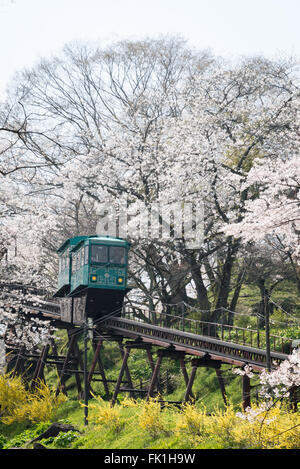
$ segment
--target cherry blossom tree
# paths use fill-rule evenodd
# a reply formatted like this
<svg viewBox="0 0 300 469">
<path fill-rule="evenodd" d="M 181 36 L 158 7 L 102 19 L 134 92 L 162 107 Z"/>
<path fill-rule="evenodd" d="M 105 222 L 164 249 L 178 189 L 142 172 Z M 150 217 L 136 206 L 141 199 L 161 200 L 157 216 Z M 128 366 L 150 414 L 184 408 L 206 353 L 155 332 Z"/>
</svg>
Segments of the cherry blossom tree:
<svg viewBox="0 0 300 469">
<path fill-rule="evenodd" d="M 259 191 L 259 195 L 247 201 L 245 205 L 245 215 L 242 221 L 231 225 L 230 232 L 236 236 L 242 237 L 244 243 L 251 242 L 266 242 L 283 252 L 290 261 L 297 279 L 298 289 L 300 293 L 300 272 L 299 268 L 300 258 L 300 246 L 299 242 L 300 228 L 300 204 L 299 200 L 300 188 L 300 162 L 299 155 L 293 153 L 289 159 L 281 161 L 268 159 L 255 162 L 247 177 L 244 187 L 254 191 Z"/>
<path fill-rule="evenodd" d="M 9 266 L 5 267 L 5 255 L 0 263 L 8 278 L 14 268 L 26 282 L 45 285 L 53 292 L 57 270 L 55 249 L 69 236 L 94 233 L 99 217 L 98 211 L 104 203 L 114 205 L 125 195 L 132 215 L 130 223 L 137 226 L 140 209 L 158 204 L 167 206 L 179 201 L 183 204 L 198 202 L 204 205 L 204 238 L 197 248 L 189 249 L 184 238 L 152 238 L 151 233 L 132 240 L 131 273 L 143 294 L 143 301 L 171 303 L 185 302 L 203 309 L 202 318 L 214 321 L 220 320 L 222 308 L 235 308 L 246 266 L 241 260 L 243 243 L 247 237 L 236 231 L 249 221 L 251 205 L 259 202 L 254 173 L 259 164 L 282 164 L 296 152 L 297 90 L 293 76 L 293 64 L 287 61 L 272 61 L 262 58 L 250 58 L 234 66 L 218 61 L 206 52 L 191 51 L 183 40 L 172 39 L 124 41 L 107 48 L 90 48 L 84 45 L 68 45 L 59 57 L 42 60 L 38 66 L 21 74 L 11 93 L 10 102 L 19 103 L 13 109 L 19 119 L 16 132 L 8 132 L 7 122 L 3 118 L 5 135 L 18 138 L 15 145 L 21 145 L 21 151 L 5 145 L 1 156 L 4 169 L 12 154 L 19 158 L 5 175 L 6 183 L 2 190 L 3 209 L 1 223 L 4 238 L 13 240 L 17 237 L 17 256 L 8 253 Z M 266 182 L 260 178 L 260 188 Z"/>
</svg>

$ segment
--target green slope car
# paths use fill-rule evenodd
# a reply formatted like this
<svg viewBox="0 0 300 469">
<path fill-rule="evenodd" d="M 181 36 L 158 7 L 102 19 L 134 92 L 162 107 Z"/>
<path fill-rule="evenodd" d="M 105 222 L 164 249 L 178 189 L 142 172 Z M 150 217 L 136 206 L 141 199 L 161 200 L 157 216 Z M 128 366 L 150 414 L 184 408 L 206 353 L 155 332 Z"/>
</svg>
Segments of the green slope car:
<svg viewBox="0 0 300 469">
<path fill-rule="evenodd" d="M 81 236 L 68 239 L 63 244 L 58 250 L 59 262 L 58 285 L 54 297 L 63 298 L 84 298 L 87 312 L 90 317 L 98 317 L 109 313 L 118 312 L 123 303 L 124 296 L 130 289 L 127 285 L 128 257 L 128 252 L 131 246 L 125 239 L 107 236 L 94 236 Z"/>
</svg>

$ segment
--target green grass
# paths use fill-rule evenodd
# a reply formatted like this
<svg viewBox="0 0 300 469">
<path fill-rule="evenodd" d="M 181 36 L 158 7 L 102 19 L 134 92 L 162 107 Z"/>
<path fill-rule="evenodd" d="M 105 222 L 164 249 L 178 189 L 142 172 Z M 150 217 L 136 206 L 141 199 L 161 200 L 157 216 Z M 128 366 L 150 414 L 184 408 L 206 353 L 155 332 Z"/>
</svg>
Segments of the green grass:
<svg viewBox="0 0 300 469">
<path fill-rule="evenodd" d="M 118 431 L 108 427 L 100 430 L 91 421 L 88 426 L 84 426 L 84 409 L 76 397 L 77 390 L 72 386 L 69 392 L 69 399 L 60 405 L 54 416 L 55 421 L 71 424 L 78 429 L 78 433 L 69 432 L 58 437 L 41 443 L 52 449 L 61 448 L 100 449 L 176 449 L 191 448 L 191 440 L 179 438 L 175 431 L 178 408 L 173 406 L 162 411 L 166 420 L 166 430 L 163 434 L 154 436 L 142 430 L 138 424 L 139 414 L 136 408 L 122 408 L 122 424 Z M 210 413 L 217 407 L 225 409 L 225 407 L 214 370 L 199 368 L 196 375 L 193 391 L 197 401 L 197 406 L 203 405 Z M 0 448 L 25 447 L 28 442 L 47 428 L 51 422 L 46 422 L 38 425 L 20 424 L 5 425 L 0 423 Z M 180 371 L 179 362 L 166 360 L 163 364 L 162 375 L 168 370 L 170 394 L 164 396 L 164 400 L 177 401 L 182 401 L 185 393 L 185 383 Z M 227 366 L 228 372 L 224 371 L 224 378 L 229 397 L 238 410 L 241 400 L 241 389 L 240 378 L 233 375 Z M 142 351 L 138 350 L 133 354 L 132 359 L 136 366 L 136 372 L 131 368 L 133 378 L 138 379 L 142 373 L 140 366 L 144 371 L 143 379 L 149 372 L 145 370 L 145 363 L 142 359 Z M 116 362 L 110 371 L 112 375 L 116 375 L 118 371 L 119 359 L 116 354 Z M 89 416 L 92 420 L 95 411 L 89 407 Z M 119 395 L 121 403 L 125 397 L 124 393 Z M 98 390 L 101 394 L 102 385 L 98 384 Z M 109 390 L 113 391 L 115 385 L 111 384 Z M 187 363 L 187 370 L 190 374 L 190 365 Z M 109 351 L 113 344 L 107 344 Z M 95 401 L 91 398 L 90 405 Z M 206 444 L 211 445 L 211 441 Z"/>
<path fill-rule="evenodd" d="M 83 409 L 78 401 L 69 401 L 62 404 L 59 412 L 57 421 L 64 423 L 70 423 L 78 429 L 78 432 L 71 431 L 66 433 L 60 433 L 58 437 L 45 440 L 40 440 L 40 443 L 50 449 L 188 449 L 193 448 L 193 444 L 189 438 L 184 438 L 176 433 L 176 421 L 178 416 L 179 410 L 174 407 L 168 409 L 162 410 L 161 414 L 164 421 L 164 428 L 155 435 L 147 430 L 142 430 L 139 424 L 140 410 L 135 408 L 122 408 L 121 413 L 122 425 L 117 430 L 111 427 L 109 422 L 101 428 L 91 422 L 85 427 L 83 420 Z M 33 447 L 27 443 L 43 432 L 50 425 L 50 421 L 42 424 L 32 426 L 28 428 L 20 428 L 9 429 L 0 424 L 0 443 L 2 438 L 4 449 L 8 449 L 14 447 L 29 448 Z M 201 447 L 211 447 L 212 443 L 208 441 L 207 443 L 201 443 Z M 94 412 L 90 409 L 88 417 L 92 418 Z"/>
<path fill-rule="evenodd" d="M 45 447 L 49 449 L 63 449 L 146 450 L 191 449 L 244 449 L 259 448 L 272 449 L 274 442 L 284 448 L 299 448 L 300 436 L 299 428 L 292 436 L 293 441 L 287 436 L 287 432 L 293 432 L 294 428 L 300 425 L 299 414 L 291 414 L 290 420 L 284 427 L 280 427 L 283 421 L 278 418 L 278 428 L 268 430 L 268 424 L 264 424 L 264 440 L 260 441 L 260 423 L 253 425 L 249 423 L 247 428 L 243 427 L 244 421 L 237 416 L 232 406 L 226 411 L 218 412 L 218 405 L 211 414 L 206 408 L 198 403 L 190 407 L 191 411 L 187 413 L 183 408 L 179 409 L 173 406 L 168 406 L 152 413 L 152 407 L 145 412 L 145 403 L 131 405 L 126 402 L 111 409 L 110 403 L 100 402 L 93 399 L 89 404 L 89 424 L 85 427 L 83 419 L 83 410 L 78 401 L 69 401 L 62 404 L 56 417 L 56 421 L 73 425 L 77 430 L 61 433 L 56 437 L 38 441 Z M 30 440 L 41 434 L 51 422 L 45 422 L 38 425 L 33 425 L 20 431 L 15 429 L 15 434 L 9 433 L 9 429 L 0 424 L 0 444 L 5 450 L 15 447 L 31 449 Z M 284 438 L 282 442 L 273 437 L 279 433 Z M 92 404 L 97 404 L 96 408 L 92 408 Z M 98 420 L 102 411 L 102 420 Z M 283 411 L 282 416 L 288 415 Z"/>
</svg>

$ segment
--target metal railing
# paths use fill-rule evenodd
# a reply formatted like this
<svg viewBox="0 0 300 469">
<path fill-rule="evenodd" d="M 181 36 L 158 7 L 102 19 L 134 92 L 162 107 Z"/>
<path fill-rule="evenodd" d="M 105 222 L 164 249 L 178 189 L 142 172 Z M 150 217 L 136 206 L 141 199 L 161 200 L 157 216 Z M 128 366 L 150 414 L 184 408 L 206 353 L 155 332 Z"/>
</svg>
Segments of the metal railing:
<svg viewBox="0 0 300 469">
<path fill-rule="evenodd" d="M 256 348 L 259 349 L 265 349 L 266 343 L 265 331 L 257 329 L 244 328 L 236 326 L 198 320 L 192 319 L 186 317 L 167 314 L 163 312 L 151 311 L 138 307 L 127 305 L 123 310 L 122 317 L 133 320 L 145 322 L 160 327 L 173 329 L 193 334 L 212 337 L 224 341 Z M 287 354 L 291 353 L 292 347 L 292 339 L 270 334 L 270 350 L 276 352 L 281 352 Z"/>
</svg>

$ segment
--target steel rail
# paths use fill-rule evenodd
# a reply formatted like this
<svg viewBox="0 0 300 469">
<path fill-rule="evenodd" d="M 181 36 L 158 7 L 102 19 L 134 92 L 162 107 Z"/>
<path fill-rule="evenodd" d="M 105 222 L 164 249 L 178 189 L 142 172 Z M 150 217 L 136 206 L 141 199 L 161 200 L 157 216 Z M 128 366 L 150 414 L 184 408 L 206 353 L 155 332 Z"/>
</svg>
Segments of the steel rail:
<svg viewBox="0 0 300 469">
<path fill-rule="evenodd" d="M 243 364 L 248 363 L 260 368 L 266 368 L 266 351 L 252 347 L 240 345 L 216 339 L 212 337 L 199 335 L 161 327 L 141 322 L 115 317 L 106 320 L 101 323 L 101 329 L 116 333 L 120 335 L 127 336 L 135 339 L 139 337 L 146 341 L 159 342 L 167 346 L 172 345 L 191 354 L 197 354 L 196 352 L 203 354 L 208 353 L 223 359 L 227 359 L 232 363 Z M 273 368 L 277 367 L 281 362 L 287 359 L 288 355 L 283 353 L 275 352 L 271 352 L 271 360 Z"/>
<path fill-rule="evenodd" d="M 267 358 L 265 350 L 242 344 L 239 344 L 207 335 L 182 331 L 178 329 L 163 327 L 141 321 L 116 317 L 105 319 L 96 327 L 130 338 L 135 338 L 140 337 L 145 341 L 158 345 L 166 346 L 173 345 L 179 350 L 183 350 L 192 355 L 199 355 L 207 353 L 212 354 L 216 357 L 226 362 L 240 364 L 249 363 L 261 369 L 266 367 Z M 39 304 L 36 302 L 23 300 L 21 304 L 36 316 L 43 319 L 53 321 L 53 325 L 56 325 L 60 328 L 66 328 L 75 327 L 71 323 L 67 323 L 61 320 L 60 311 L 60 305 L 54 302 L 44 301 Z M 273 351 L 271 353 L 271 367 L 275 367 L 288 357 L 289 354 Z"/>
</svg>

